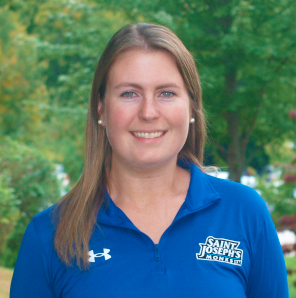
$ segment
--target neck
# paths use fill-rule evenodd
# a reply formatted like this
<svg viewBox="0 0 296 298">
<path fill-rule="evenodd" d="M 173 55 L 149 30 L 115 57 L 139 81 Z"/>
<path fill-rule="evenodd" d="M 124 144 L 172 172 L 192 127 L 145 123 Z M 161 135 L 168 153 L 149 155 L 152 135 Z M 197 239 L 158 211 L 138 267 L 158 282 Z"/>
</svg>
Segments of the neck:
<svg viewBox="0 0 296 298">
<path fill-rule="evenodd" d="M 189 173 L 185 170 L 177 166 L 177 158 L 173 161 L 161 166 L 143 170 L 121 164 L 112 160 L 112 164 L 109 183 L 109 189 L 110 195 L 117 206 L 129 205 L 129 204 L 143 208 L 149 206 L 158 205 L 158 203 L 168 200 L 173 196 L 185 193 L 186 194 L 188 189 L 190 177 Z"/>
</svg>

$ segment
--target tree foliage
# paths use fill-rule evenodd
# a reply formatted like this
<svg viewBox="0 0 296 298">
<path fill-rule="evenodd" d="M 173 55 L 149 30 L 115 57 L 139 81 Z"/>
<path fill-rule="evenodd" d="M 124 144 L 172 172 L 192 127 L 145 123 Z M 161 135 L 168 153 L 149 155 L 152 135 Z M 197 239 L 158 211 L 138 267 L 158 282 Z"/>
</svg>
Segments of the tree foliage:
<svg viewBox="0 0 296 298">
<path fill-rule="evenodd" d="M 295 135 L 292 124 L 285 116 L 290 109 L 295 98 L 295 70 L 293 66 L 295 59 L 295 7 L 292 0 L 269 1 L 263 0 L 244 1 L 236 0 L 211 1 L 203 0 L 188 1 L 180 0 L 124 1 L 120 0 L 102 1 L 81 1 L 57 0 L 30 1 L 14 0 L 4 8 L 17 13 L 28 36 L 35 38 L 34 50 L 38 56 L 38 67 L 43 73 L 46 96 L 50 99 L 44 101 L 31 99 L 27 102 L 27 107 L 38 112 L 46 119 L 39 124 L 38 138 L 31 141 L 53 158 L 64 164 L 74 182 L 79 178 L 83 165 L 83 135 L 86 111 L 92 76 L 97 61 L 107 42 L 115 31 L 127 23 L 143 21 L 163 24 L 174 30 L 190 50 L 196 59 L 203 86 L 205 107 L 208 115 L 209 131 L 209 140 L 206 159 L 220 166 L 228 165 L 232 180 L 238 180 L 244 169 L 250 164 L 259 170 L 269 160 L 264 146 L 272 142 L 280 142 Z M 46 126 L 48 133 L 44 133 Z"/>
<path fill-rule="evenodd" d="M 142 16 L 148 21 L 160 23 L 170 27 L 177 33 L 196 58 L 203 86 L 205 107 L 208 112 L 208 117 L 211 146 L 211 150 L 219 159 L 229 166 L 231 179 L 238 181 L 245 167 L 252 162 L 256 152 L 248 150 L 248 146 L 255 143 L 257 148 L 262 151 L 265 145 L 277 138 L 280 142 L 293 134 L 292 122 L 287 120 L 285 116 L 295 101 L 295 70 L 293 66 L 295 62 L 295 17 L 296 8 L 292 0 L 269 1 L 263 0 L 244 1 L 236 0 L 194 0 L 187 1 L 181 0 L 172 1 L 164 0 L 156 0 L 147 2 L 114 0 L 104 3 L 108 7 L 122 11 L 136 19 Z"/>
<path fill-rule="evenodd" d="M 54 167 L 52 163 L 47 160 L 42 153 L 37 150 L 14 141 L 11 138 L 7 137 L 0 141 L 0 180 L 1 184 L 0 191 L 0 205 L 1 203 L 0 222 L 5 229 L 1 229 L 2 243 L 0 243 L 5 248 L 0 260 L 7 266 L 13 266 L 17 255 L 23 234 L 28 224 L 35 214 L 50 206 L 57 201 L 60 195 L 60 186 L 56 176 L 53 175 Z M 15 228 L 11 232 L 11 227 Z"/>
<path fill-rule="evenodd" d="M 0 134 L 13 136 L 24 140 L 29 138 L 28 130 L 34 134 L 36 126 L 40 124 L 42 117 L 37 106 L 30 105 L 29 102 L 35 102 L 46 103 L 47 99 L 47 92 L 46 87 L 42 79 L 41 72 L 44 66 L 42 63 L 38 63 L 38 59 L 36 49 L 36 39 L 28 35 L 25 29 L 19 21 L 19 16 L 5 7 L 0 8 L 0 101 Z"/>
<path fill-rule="evenodd" d="M 9 186 L 9 175 L 5 172 L 0 173 L 0 255 L 1 255 L 6 244 L 7 240 L 19 217 L 20 213 L 18 207 L 19 202 L 18 202 L 14 193 L 14 189 Z"/>
<path fill-rule="evenodd" d="M 79 178 L 83 167 L 83 154 L 84 132 L 86 115 L 93 74 L 100 55 L 112 34 L 126 23 L 127 19 L 118 12 L 105 10 L 95 3 L 84 1 L 53 0 L 51 1 L 43 1 L 41 5 L 36 1 L 31 1 L 31 10 L 35 12 L 30 22 L 30 32 L 38 37 L 37 51 L 40 63 L 46 64 L 43 74 L 46 78 L 45 83 L 49 96 L 49 103 L 36 102 L 31 104 L 43 111 L 47 118 L 44 123 L 49 129 L 49 135 L 44 136 L 47 140 L 41 146 L 42 150 L 46 151 L 49 156 L 54 152 L 56 161 L 63 164 L 74 182 Z"/>
</svg>

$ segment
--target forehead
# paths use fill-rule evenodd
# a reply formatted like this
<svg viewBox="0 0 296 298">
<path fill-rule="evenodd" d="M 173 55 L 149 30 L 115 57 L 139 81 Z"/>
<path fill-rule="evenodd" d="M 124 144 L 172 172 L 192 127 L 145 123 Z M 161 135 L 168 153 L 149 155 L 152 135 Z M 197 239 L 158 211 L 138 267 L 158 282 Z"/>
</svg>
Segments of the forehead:
<svg viewBox="0 0 296 298">
<path fill-rule="evenodd" d="M 166 83 L 169 81 L 177 83 L 184 87 L 184 82 L 175 59 L 173 55 L 164 50 L 154 50 L 146 51 L 139 49 L 132 49 L 120 54 L 113 63 L 108 73 L 107 84 L 111 85 L 120 83 L 124 81 L 133 81 L 133 83 L 143 83 L 147 84 Z"/>
</svg>

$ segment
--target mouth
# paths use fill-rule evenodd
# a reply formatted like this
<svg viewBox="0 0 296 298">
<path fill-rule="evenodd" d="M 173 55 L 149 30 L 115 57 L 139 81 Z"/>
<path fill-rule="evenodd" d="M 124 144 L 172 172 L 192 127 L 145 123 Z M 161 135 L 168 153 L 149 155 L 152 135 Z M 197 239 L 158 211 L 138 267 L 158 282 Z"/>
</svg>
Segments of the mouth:
<svg viewBox="0 0 296 298">
<path fill-rule="evenodd" d="M 152 139 L 160 137 L 165 134 L 165 131 L 161 131 L 157 132 L 153 132 L 149 133 L 145 132 L 132 132 L 133 135 L 139 138 L 150 139 Z"/>
</svg>

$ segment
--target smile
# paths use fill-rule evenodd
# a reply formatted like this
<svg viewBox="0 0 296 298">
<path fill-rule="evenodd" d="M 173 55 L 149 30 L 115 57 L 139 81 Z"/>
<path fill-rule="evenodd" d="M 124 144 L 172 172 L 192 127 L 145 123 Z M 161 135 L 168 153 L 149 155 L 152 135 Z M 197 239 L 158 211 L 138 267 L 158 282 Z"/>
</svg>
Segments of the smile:
<svg viewBox="0 0 296 298">
<path fill-rule="evenodd" d="M 157 132 L 149 133 L 145 132 L 147 133 L 141 132 L 132 132 L 133 135 L 139 138 L 151 139 L 159 137 L 163 135 L 165 133 L 163 132 Z"/>
</svg>

